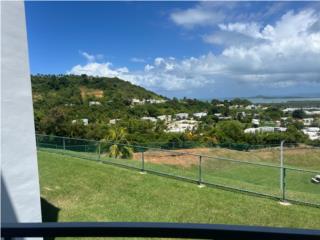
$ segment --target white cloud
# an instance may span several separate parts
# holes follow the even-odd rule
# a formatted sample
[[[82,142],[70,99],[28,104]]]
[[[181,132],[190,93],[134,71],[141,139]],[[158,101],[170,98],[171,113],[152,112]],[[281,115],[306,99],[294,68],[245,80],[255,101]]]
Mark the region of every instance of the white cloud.
[[[171,13],[170,17],[172,21],[178,25],[180,25],[187,28],[191,28],[195,26],[199,26],[212,25],[219,23],[224,20],[226,16],[223,10],[222,9],[227,5],[221,5],[220,3],[216,2],[212,2],[209,4],[203,2],[193,8],[188,9],[186,10],[182,10]],[[228,7],[232,6],[231,2]]]
[[[172,57],[158,57],[150,64],[146,64],[141,71],[132,72],[125,68],[114,68],[110,62],[101,63],[91,62],[92,58],[85,56],[88,60],[88,64],[75,66],[67,73],[78,74],[85,74],[99,76],[118,77],[131,82],[153,90],[178,91],[185,91],[198,88],[213,89],[216,83],[223,81],[233,81],[244,82],[251,85],[273,86],[277,88],[298,84],[320,83],[320,30],[318,26],[320,19],[319,14],[312,10],[304,10],[297,12],[289,11],[273,24],[262,24],[255,22],[230,22],[219,25],[219,30],[213,34],[202,37],[206,42],[214,44],[220,43],[224,46],[220,54],[208,53],[198,57],[192,57],[178,60]]]
[[[96,61],[101,60],[103,59],[103,55],[101,54],[93,55],[83,51],[79,51],[80,54],[89,62],[94,62]]]
[[[110,62],[102,63],[92,62],[90,62],[84,65],[78,65],[74,66],[71,70],[67,71],[67,74],[71,74],[78,75],[84,74],[93,76],[97,76],[101,77],[105,76],[110,77],[119,77],[129,72],[127,68],[126,67],[120,68],[116,68],[112,69],[112,65]]]

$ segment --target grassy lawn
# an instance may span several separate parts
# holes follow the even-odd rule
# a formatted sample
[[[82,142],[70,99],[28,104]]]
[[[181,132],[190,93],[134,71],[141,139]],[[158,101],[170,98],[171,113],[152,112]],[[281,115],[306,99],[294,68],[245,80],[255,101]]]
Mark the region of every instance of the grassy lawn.
[[[142,175],[137,171],[125,169],[95,162],[87,161],[74,157],[39,151],[38,156],[44,220],[51,221],[147,221],[236,224],[288,227],[311,228],[320,228],[320,209],[311,207],[294,205],[290,206],[282,206],[277,201],[207,187],[198,189],[197,185],[149,174]]]
[[[202,157],[202,180],[205,182],[268,195],[281,198],[282,194],[280,191],[280,170],[279,168],[242,163],[219,160],[211,158]],[[150,170],[187,178],[197,181],[199,178],[198,157],[191,155],[182,155],[176,152],[149,151],[144,154],[145,162],[144,166],[146,170]],[[286,197],[290,199],[305,202],[315,203],[320,205],[320,186],[309,182],[315,173],[304,172],[286,169]],[[134,155],[136,160],[128,159],[110,159],[107,154],[102,155],[101,159],[108,162],[118,163],[141,169],[141,152]],[[256,153],[239,152],[237,157],[234,150],[217,149],[218,155],[225,154],[227,158],[236,157],[241,161],[248,159],[249,153],[251,157],[256,157]],[[79,157],[89,158],[97,160],[98,156],[93,152],[80,152],[58,149],[45,149],[52,151]],[[307,158],[312,166],[319,161],[315,158]],[[259,157],[264,156],[265,152],[261,152]],[[312,151],[308,154],[314,154]],[[269,162],[268,164],[275,165]],[[210,149],[209,151],[215,151]]]

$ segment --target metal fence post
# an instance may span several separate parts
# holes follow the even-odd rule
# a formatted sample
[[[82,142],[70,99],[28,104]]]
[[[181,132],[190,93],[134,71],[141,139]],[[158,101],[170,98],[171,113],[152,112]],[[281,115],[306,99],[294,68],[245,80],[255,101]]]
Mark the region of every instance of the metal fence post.
[[[285,141],[283,140],[282,139],[280,146],[280,191],[283,192],[283,186],[284,176],[283,177],[284,170],[283,172],[284,165],[283,150],[283,146]]]
[[[142,151],[141,154],[141,164],[142,162],[141,168],[141,172],[144,172],[144,151]]]
[[[283,168],[282,171],[282,177],[283,175],[282,184],[282,201],[284,202],[286,200],[285,197],[286,183],[285,179],[286,177],[286,168]]]
[[[202,180],[202,156],[199,156],[199,160],[198,173],[198,182],[199,186],[201,186]]]
[[[62,140],[63,138],[63,149],[65,150],[66,149],[65,146],[65,138],[63,136]]]
[[[100,162],[101,154],[101,143],[99,140],[98,149],[98,159]]]

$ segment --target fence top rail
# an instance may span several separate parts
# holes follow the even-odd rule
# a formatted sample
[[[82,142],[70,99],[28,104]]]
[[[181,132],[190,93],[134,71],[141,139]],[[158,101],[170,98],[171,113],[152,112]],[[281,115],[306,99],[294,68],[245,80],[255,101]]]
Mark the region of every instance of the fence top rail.
[[[101,140],[97,140],[81,138],[69,137],[53,135],[51,135],[36,133],[36,135],[41,136],[48,137],[52,137],[64,139],[70,139],[84,141],[96,142],[97,143],[101,142]],[[273,148],[276,147],[276,148],[280,147],[280,143],[278,144],[258,144],[254,145],[246,144],[237,144],[231,143],[228,145],[246,145],[256,147],[263,147],[267,149]],[[302,147],[297,147],[295,146],[297,144],[295,143],[285,142],[284,144],[284,148],[291,148],[291,146],[294,146],[295,148],[320,149],[320,146],[316,146],[310,145]],[[215,144],[212,146],[226,146],[229,144]],[[167,142],[150,142],[150,144],[154,144],[158,143],[162,144]],[[135,146],[140,147],[144,147],[148,148],[148,146],[138,145],[132,145]],[[255,150],[256,149],[252,148],[251,150]],[[110,143],[112,143],[111,140]],[[136,144],[141,144],[139,143],[138,143]],[[187,142],[188,143],[191,141]],[[260,150],[258,149],[257,149],[256,150]]]
[[[207,155],[192,153],[187,152],[183,152],[175,150],[163,149],[159,148],[142,146],[129,144],[120,143],[116,143],[111,141],[105,141],[105,142],[93,140],[75,138],[65,137],[50,135],[40,134],[36,134],[37,136],[54,137],[68,139],[72,139],[77,140],[94,142],[98,144],[99,143],[114,144],[120,146],[126,146],[136,148],[166,152],[173,154],[180,155],[185,155],[199,157],[219,160],[233,162],[243,164],[248,164],[252,165],[268,167],[273,168],[281,168],[280,166],[268,163],[252,162],[245,160],[239,160],[228,158],[211,156]],[[283,166],[287,169],[299,171],[303,171],[313,173],[317,173],[320,171],[292,167],[288,166]],[[78,146],[80,145],[76,145],[74,146]],[[68,148],[71,146],[67,146]]]
[[[276,240],[293,239],[308,240],[319,239],[320,235],[320,230],[299,229],[270,227],[250,226],[233,225],[211,224],[174,223],[131,222],[61,222],[59,223],[2,223],[1,229],[2,237],[8,238],[17,237],[106,237],[153,237],[176,238],[186,238],[209,239],[223,240],[230,239],[253,239]]]

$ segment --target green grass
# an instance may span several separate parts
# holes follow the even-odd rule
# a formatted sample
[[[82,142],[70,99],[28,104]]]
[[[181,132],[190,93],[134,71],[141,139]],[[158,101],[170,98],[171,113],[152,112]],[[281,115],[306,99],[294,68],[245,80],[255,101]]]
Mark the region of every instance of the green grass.
[[[320,209],[311,207],[294,205],[290,206],[282,206],[276,201],[207,187],[199,188],[194,184],[175,180],[150,174],[141,175],[138,171],[130,170],[59,154],[44,152],[39,152],[38,156],[40,177],[41,193],[43,199],[43,214],[45,220],[54,220],[54,215],[58,210],[58,221],[148,221],[235,224],[256,225],[286,227],[313,228],[320,228]]]
[[[213,159],[203,158],[202,169],[202,179],[204,182],[262,194],[280,198],[282,194],[280,191],[280,169],[278,168],[255,165],[243,163],[237,163]],[[286,196],[288,199],[312,203],[320,205],[320,189],[319,185],[313,184],[309,180],[316,174],[287,169],[286,174]],[[145,162],[145,169],[187,178],[196,181],[198,180],[198,173],[197,158],[180,156],[185,162],[194,163],[185,166],[168,164],[160,164]],[[140,169],[141,167],[141,161],[125,159],[110,159],[107,155],[103,155],[101,159],[108,162],[118,163]],[[96,153],[84,152],[79,152],[57,149],[49,149],[52,151],[86,158],[97,159]],[[158,158],[168,158],[173,161],[176,160],[166,153],[156,152],[155,156],[163,156]],[[235,153],[231,150],[221,149],[219,155],[226,153],[235,157]],[[241,158],[242,151],[237,158],[246,160]]]

